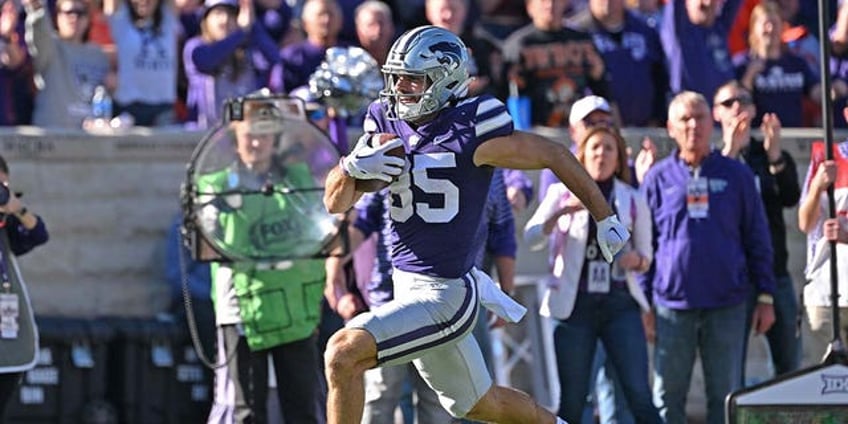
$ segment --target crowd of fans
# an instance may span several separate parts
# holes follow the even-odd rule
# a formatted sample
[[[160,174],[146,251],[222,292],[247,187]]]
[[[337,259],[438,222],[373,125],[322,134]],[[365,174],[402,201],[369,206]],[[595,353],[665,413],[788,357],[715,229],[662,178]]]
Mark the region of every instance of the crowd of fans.
[[[185,124],[192,128],[208,128],[218,120],[223,99],[268,87],[275,93],[287,93],[307,83],[310,74],[321,63],[326,49],[335,46],[362,46],[381,64],[390,44],[403,30],[429,22],[460,34],[472,50],[476,79],[471,91],[530,98],[532,124],[565,127],[571,103],[590,93],[611,99],[621,126],[655,126],[664,124],[668,101],[674,93],[690,89],[711,99],[719,85],[735,78],[751,91],[759,114],[753,121],[758,126],[764,113],[775,113],[786,127],[817,126],[821,121],[818,78],[820,74],[816,2],[773,0],[755,11],[760,0],[677,1],[663,0],[570,0],[530,1],[512,0],[373,1],[351,0],[46,0],[3,0],[0,9],[0,125],[80,128],[92,114],[91,100],[99,85],[106,88],[115,102],[109,113],[141,126]],[[848,75],[845,71],[848,8],[837,12],[831,30],[834,110],[840,110],[848,95]],[[835,125],[847,126],[839,113],[835,114]]]

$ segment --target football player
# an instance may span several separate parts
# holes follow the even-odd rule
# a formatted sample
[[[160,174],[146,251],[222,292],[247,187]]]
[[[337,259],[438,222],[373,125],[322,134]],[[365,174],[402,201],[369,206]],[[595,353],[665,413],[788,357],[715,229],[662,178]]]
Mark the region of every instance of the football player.
[[[365,134],[326,179],[324,202],[331,213],[345,213],[362,194],[355,189],[357,179],[380,179],[391,183],[392,256],[395,300],[356,317],[330,339],[325,356],[328,385],[328,423],[360,423],[364,396],[362,377],[366,369],[412,361],[428,384],[438,393],[441,403],[453,416],[488,422],[553,424],[563,422],[521,391],[493,385],[477,343],[471,335],[480,302],[509,321],[518,321],[526,310],[495,287],[490,277],[472,266],[481,241],[473,237],[480,223],[494,167],[522,169],[550,168],[581,199],[598,223],[598,243],[608,262],[629,238],[629,231],[622,225],[591,178],[564,145],[527,132],[516,131],[502,101],[490,96],[468,97],[468,51],[459,37],[441,28],[426,26],[407,31],[393,44],[382,70],[386,83],[379,99],[371,104],[363,124]],[[381,133],[396,134],[397,138],[379,145],[370,141]],[[405,146],[405,160],[385,153],[398,146]]]

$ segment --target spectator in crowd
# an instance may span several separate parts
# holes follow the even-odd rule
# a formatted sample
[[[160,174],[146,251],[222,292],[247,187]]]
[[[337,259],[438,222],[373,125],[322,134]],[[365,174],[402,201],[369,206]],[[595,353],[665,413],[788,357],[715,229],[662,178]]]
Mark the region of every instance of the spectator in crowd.
[[[712,98],[718,87],[725,82],[734,78],[734,71],[728,49],[727,39],[730,28],[736,16],[741,0],[726,0],[720,8],[720,1],[686,0],[669,0],[665,6],[660,32],[661,39],[667,60],[671,92],[678,93],[685,90],[698,92],[707,98]]]
[[[624,225],[632,229],[632,239],[611,265],[601,258],[595,239],[596,228],[582,204],[560,183],[552,185],[536,211],[525,226],[525,239],[537,250],[543,248],[552,234],[553,273],[547,281],[547,290],[542,302],[541,314],[557,320],[554,339],[561,391],[558,415],[573,423],[580,423],[586,405],[587,391],[593,381],[592,364],[597,342],[601,341],[621,383],[628,406],[638,423],[660,423],[659,415],[652,402],[648,380],[648,363],[646,339],[640,316],[649,310],[649,304],[632,274],[648,271],[653,255],[651,219],[644,197],[628,183],[630,179],[625,142],[614,129],[598,128],[589,131],[578,144],[576,156],[597,183],[615,210],[619,211]]]
[[[621,126],[658,126],[664,123],[667,110],[666,99],[668,88],[668,76],[665,66],[665,57],[657,32],[634,14],[625,9],[625,0],[589,0],[587,11],[571,20],[573,27],[592,35],[595,46],[600,53],[607,67],[612,101],[617,105]]]
[[[45,224],[41,217],[29,210],[14,191],[14,185],[10,184],[10,174],[8,165],[4,158],[0,155],[0,181],[7,192],[8,199],[0,208],[3,224],[0,228],[0,248],[3,264],[2,271],[4,280],[3,321],[3,354],[0,358],[0,417],[4,417],[4,409],[15,392],[24,372],[35,366],[37,360],[38,338],[29,297],[15,257],[22,255],[47,242],[49,237]]]
[[[728,50],[732,57],[737,55],[747,50],[749,46],[748,41],[750,18],[753,8],[761,2],[761,0],[743,0],[738,11],[728,34]]]
[[[655,332],[654,371],[654,401],[667,423],[677,424],[686,422],[685,405],[696,354],[700,355],[703,364],[707,399],[707,422],[713,424],[724,423],[724,400],[727,395],[740,387],[744,339],[747,335],[746,318],[748,300],[752,289],[759,293],[752,317],[753,326],[758,334],[766,332],[774,321],[773,303],[774,281],[771,244],[764,208],[751,170],[740,162],[723,156],[711,147],[713,124],[708,103],[702,95],[687,90],[677,95],[669,105],[667,128],[678,147],[648,171],[641,186],[652,214],[654,233],[654,258],[676,258],[656,261],[651,271],[640,277],[642,288],[653,302],[654,310],[647,318],[648,334]]]
[[[659,29],[663,11],[662,13],[663,5],[667,2],[664,0],[632,0],[628,3],[636,3],[630,10],[637,16],[644,20],[646,24],[655,29]]]
[[[256,17],[256,24],[263,26],[266,31],[279,47],[283,46],[291,28],[291,24],[293,17],[293,11],[287,1],[283,0],[256,0],[254,6]]]
[[[194,37],[199,34],[201,30],[200,25],[204,11],[204,4],[203,0],[174,0],[174,4],[180,23],[180,44],[183,45],[186,40]]]
[[[598,127],[611,128],[616,127],[613,114],[613,110],[608,101],[604,98],[600,96],[591,95],[579,99],[571,108],[569,116],[569,127],[568,129],[569,137],[574,143],[573,149],[578,141],[583,139],[588,132],[593,129]],[[552,184],[556,182],[556,176],[549,170],[546,169],[539,172],[539,187],[538,200],[541,202],[544,198],[548,187]]]
[[[513,33],[504,43],[503,51],[506,64],[505,87],[500,87],[501,99],[511,95],[509,84],[517,88],[517,95],[529,98],[531,104],[530,115],[532,124],[556,127],[568,126],[569,112],[574,102],[590,93],[609,98],[605,63],[588,34],[564,27],[563,18],[568,0],[528,0],[525,5],[533,23]]]
[[[530,23],[530,19],[526,8],[523,2],[511,0],[477,0],[480,13],[478,20],[480,29],[493,38],[497,40],[505,40],[515,31]]]
[[[80,128],[83,121],[91,115],[91,99],[96,86],[106,84],[109,67],[108,58],[99,47],[86,41],[90,25],[88,2],[81,0],[58,0],[56,4],[56,27],[53,26],[53,20],[44,4],[39,0],[22,0],[27,12],[26,21],[26,37],[28,49],[33,61],[37,91],[33,113],[33,124],[42,127]]]
[[[617,420],[627,422],[632,421],[632,415],[628,412],[614,369],[605,369],[606,356],[603,344],[597,342],[593,376],[597,373],[597,379],[593,379],[590,389],[596,388],[598,411],[602,418],[615,416]],[[608,101],[600,96],[589,95],[580,99],[572,106],[569,117],[569,138],[575,142],[571,150],[576,151],[578,142],[584,139],[588,133],[597,128],[605,128],[612,129],[617,128],[614,121],[613,110]],[[558,180],[551,170],[540,170],[539,177],[539,190],[538,201],[542,203],[549,187]]]
[[[339,42],[338,36],[342,23],[341,8],[336,0],[306,0],[304,4],[301,19],[306,36],[305,40],[284,47],[279,53],[281,61],[272,72],[270,87],[274,92],[288,92],[295,88],[308,84],[309,77],[325,58],[325,52],[328,47],[343,46]]]
[[[20,14],[15,0],[1,0],[0,5],[0,89],[4,94],[0,100],[0,126],[6,126],[19,125],[23,123],[22,115],[26,112],[19,105],[16,96],[11,94],[17,91],[21,82],[26,81],[26,76],[31,76],[31,69],[24,39],[20,36],[18,23]]]
[[[186,74],[185,65],[182,55],[186,41],[200,34],[200,23],[202,19],[204,10],[203,0],[174,0],[174,4],[180,25],[180,29],[178,43],[178,51],[180,54],[178,61],[178,69],[176,87],[175,119],[180,123],[184,123],[188,121],[187,97],[188,91],[188,79]]]
[[[177,79],[180,57],[178,46],[180,34],[180,22],[172,0],[103,0],[103,10],[108,18],[109,26],[117,57],[116,84],[114,88],[114,116],[125,112],[133,117],[136,126],[160,126],[176,124]]]
[[[470,47],[479,69],[479,75],[487,77],[489,82],[487,91],[491,94],[500,94],[496,91],[508,85],[502,80],[506,76],[504,67],[503,44],[513,31],[528,24],[529,20],[524,2],[519,2],[508,0],[484,0],[473,2],[480,14],[470,27],[471,43]]]
[[[804,288],[803,299],[806,312],[805,327],[809,330],[810,338],[804,343],[805,361],[819,363],[826,353],[831,342],[838,336],[833,334],[833,319],[831,291],[831,240],[836,242],[836,264],[839,297],[837,306],[841,325],[839,337],[844,343],[848,334],[848,256],[846,233],[848,229],[848,147],[848,140],[833,145],[833,160],[826,160],[826,145],[822,142],[813,143],[811,154],[811,160],[805,179],[798,215],[799,228],[807,235],[807,257],[805,275],[807,282]],[[834,218],[829,217],[827,188],[833,186]],[[848,121],[848,107],[842,110]]]
[[[820,44],[817,36],[818,32],[818,26],[809,27],[800,16],[801,10],[801,0],[768,0],[775,2],[780,13],[783,23],[781,38],[783,42],[791,52],[805,61],[817,78],[820,76]]]
[[[733,57],[742,56],[749,47],[749,36],[752,29],[750,26],[751,14],[754,8],[761,3],[772,3],[776,5],[783,23],[783,29],[780,37],[785,49],[805,61],[816,79],[820,77],[819,44],[816,35],[816,27],[811,31],[800,18],[800,0],[743,0],[743,3],[735,21],[729,37],[730,51]],[[818,102],[812,102],[806,99],[801,103],[804,122],[815,123],[820,119],[820,107]],[[837,118],[841,119],[841,113],[836,113]],[[833,110],[841,110],[840,107]],[[805,2],[815,4],[816,2]]]
[[[342,24],[338,36],[340,42],[349,45],[354,45],[357,41],[356,27],[355,23],[356,9],[366,0],[337,0],[340,8],[340,12],[342,19]]]
[[[751,27],[751,13],[758,4],[768,2],[776,4],[783,22],[783,30],[781,36],[782,41],[790,51],[807,62],[811,70],[817,74],[819,69],[819,43],[816,37],[818,27],[813,27],[813,32],[807,27],[808,23],[801,17],[801,0],[742,0],[741,6],[728,36],[728,43],[731,55],[735,56],[748,49],[748,37]],[[818,2],[804,2],[815,4]],[[831,4],[836,1],[830,0]]]
[[[780,120],[782,124],[791,127],[801,127],[805,124],[802,120],[802,102],[806,98],[817,102],[821,94],[817,80],[807,64],[802,59],[787,51],[780,38],[782,22],[776,3],[765,2],[758,5],[753,9],[751,16],[749,41],[750,47],[747,52],[734,59],[736,63],[736,76],[743,86],[752,94],[757,115],[752,118],[751,125],[758,126],[762,123],[763,114],[774,113]]]
[[[749,92],[736,81],[731,81],[720,87],[716,94],[713,105],[713,118],[720,125],[723,144],[722,153],[725,157],[737,159],[748,165],[755,174],[760,194],[763,201],[772,242],[774,274],[775,278],[774,305],[775,323],[766,333],[775,373],[779,375],[796,370],[800,365],[800,340],[797,322],[799,309],[794,284],[787,268],[788,256],[784,210],[797,206],[801,191],[795,162],[789,153],[781,148],[781,122],[774,113],[765,114],[760,128],[764,140],[754,139],[751,134],[752,119],[757,113]],[[749,316],[756,302],[756,297],[751,296]]]
[[[183,51],[183,59],[189,83],[187,102],[189,113],[189,121],[201,129],[210,128],[220,120],[221,108],[225,99],[246,95],[266,85],[268,76],[259,71],[265,66],[262,62],[276,63],[278,59],[278,48],[261,25],[254,25],[253,4],[251,0],[206,0],[201,27],[201,34],[187,41]]]
[[[427,24],[425,13],[425,0],[383,0],[391,7],[395,21],[395,27],[401,32],[411,29],[415,27]]]
[[[279,404],[285,423],[320,423],[318,411],[320,368],[317,336],[322,290],[325,279],[322,260],[297,259],[280,263],[242,259],[233,262],[212,264],[213,296],[218,334],[218,359],[229,363],[216,370],[215,397],[208,423],[267,423],[268,363],[272,358],[276,378],[281,384],[278,391]],[[197,179],[200,192],[219,193],[223,190],[253,189],[271,183],[275,188],[273,197],[240,195],[237,201],[228,196],[214,199],[201,211],[201,225],[210,226],[205,231],[219,231],[227,235],[227,242],[245,252],[261,252],[266,256],[269,249],[280,249],[303,238],[295,230],[286,237],[257,237],[247,229],[272,227],[301,228],[310,225],[289,197],[281,194],[280,188],[313,186],[313,178],[305,162],[280,164],[275,147],[283,128],[281,112],[272,104],[257,99],[244,102],[244,120],[230,122],[237,159],[231,166]]]
[[[391,10],[384,2],[377,0],[367,0],[358,6],[355,12],[355,22],[357,36],[359,45],[374,58],[380,67],[384,64],[390,47],[395,37],[395,30]]]
[[[848,125],[841,111],[848,103],[848,2],[842,2],[838,10],[836,17],[836,21],[830,32],[831,50],[831,56],[829,66],[832,78],[832,90],[834,95],[833,104],[833,126],[839,128],[846,128]]]

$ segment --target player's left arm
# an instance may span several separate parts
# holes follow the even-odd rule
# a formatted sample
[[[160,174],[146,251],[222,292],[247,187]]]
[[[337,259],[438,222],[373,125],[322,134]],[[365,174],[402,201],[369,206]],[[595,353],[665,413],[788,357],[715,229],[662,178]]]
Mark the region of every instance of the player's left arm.
[[[565,146],[541,136],[532,133],[515,130],[512,134],[491,139],[479,145],[474,154],[474,163],[478,166],[487,165],[515,169],[537,169],[550,168],[557,176],[583,203],[596,221],[600,221],[614,213],[595,182],[588,174],[582,166]]]

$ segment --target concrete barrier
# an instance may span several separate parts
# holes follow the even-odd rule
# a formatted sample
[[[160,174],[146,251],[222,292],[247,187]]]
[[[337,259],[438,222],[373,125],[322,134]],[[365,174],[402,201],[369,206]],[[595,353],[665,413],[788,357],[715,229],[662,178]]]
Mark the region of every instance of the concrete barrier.
[[[168,289],[163,278],[164,242],[167,227],[178,208],[179,187],[184,178],[185,165],[202,134],[179,129],[154,131],[139,129],[116,135],[94,135],[79,131],[47,131],[30,127],[0,128],[0,152],[9,162],[11,187],[24,193],[23,200],[30,210],[42,216],[51,235],[50,242],[19,258],[23,274],[30,288],[35,310],[40,314],[79,317],[91,317],[103,315],[126,316],[151,316],[164,310],[170,301]]]

